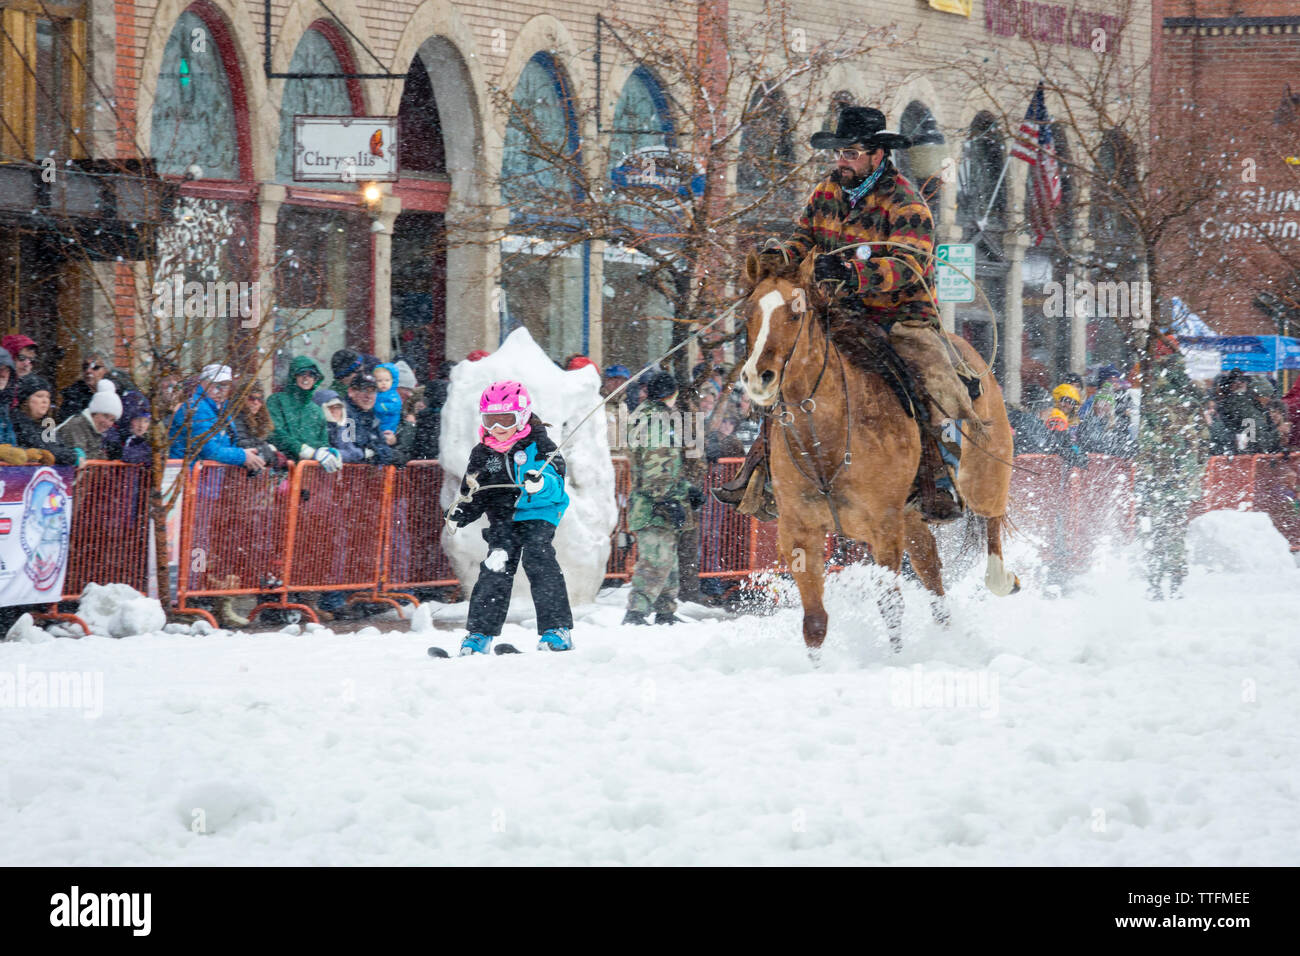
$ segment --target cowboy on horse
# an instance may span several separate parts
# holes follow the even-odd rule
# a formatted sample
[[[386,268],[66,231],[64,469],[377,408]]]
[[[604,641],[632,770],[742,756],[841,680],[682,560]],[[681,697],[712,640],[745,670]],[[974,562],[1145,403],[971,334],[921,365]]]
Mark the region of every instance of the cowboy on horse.
[[[814,278],[830,300],[830,338],[850,362],[865,370],[879,369],[884,339],[901,360],[891,383],[904,407],[920,426],[922,454],[909,507],[917,507],[925,520],[944,521],[961,516],[963,505],[954,480],[963,420],[968,434],[981,434],[985,425],[971,403],[980,395],[979,377],[945,339],[930,285],[933,274],[933,216],[917,188],[900,173],[888,156],[892,149],[910,147],[910,139],[886,128],[884,113],[870,107],[846,107],[840,112],[836,132],[818,132],[811,137],[812,148],[834,150],[837,167],[815,188],[789,239],[767,239],[760,251],[760,259],[775,264],[796,263],[815,252]],[[775,520],[776,512],[767,463],[770,418],[765,417],[762,431],[734,480],[714,491],[715,497],[763,520]]]

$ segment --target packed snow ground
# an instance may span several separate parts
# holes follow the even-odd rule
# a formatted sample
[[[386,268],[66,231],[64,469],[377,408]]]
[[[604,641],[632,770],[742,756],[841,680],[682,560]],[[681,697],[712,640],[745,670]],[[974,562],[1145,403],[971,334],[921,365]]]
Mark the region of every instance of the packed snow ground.
[[[830,589],[831,632],[822,668],[812,669],[801,647],[798,610],[725,621],[694,605],[682,610],[700,621],[672,628],[620,627],[626,591],[608,591],[580,611],[573,653],[437,661],[425,655],[429,643],[455,650],[459,632],[438,628],[464,614],[464,605],[425,611],[419,631],[407,633],[167,634],[0,644],[0,675],[88,672],[102,677],[102,701],[81,708],[34,706],[35,697],[0,708],[0,863],[43,864],[1294,864],[1300,856],[1300,642],[1300,572],[1252,516],[1217,516],[1197,529],[1200,555],[1184,601],[1149,604],[1126,556],[1104,560],[1061,599],[1042,597],[1021,557],[1027,591],[1004,600],[988,596],[971,576],[953,589],[954,628],[934,628],[919,591],[908,587],[908,647],[892,656],[870,598],[869,569],[844,572]],[[501,638],[532,651],[532,622],[517,614]]]

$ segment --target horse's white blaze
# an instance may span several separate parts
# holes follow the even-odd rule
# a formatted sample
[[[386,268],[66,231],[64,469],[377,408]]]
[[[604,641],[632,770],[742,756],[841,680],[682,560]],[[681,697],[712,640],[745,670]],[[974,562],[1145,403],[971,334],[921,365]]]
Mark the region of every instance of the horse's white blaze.
[[[752,399],[761,402],[769,396],[766,391],[760,389],[757,379],[756,359],[763,354],[769,332],[771,317],[776,309],[787,303],[779,291],[773,290],[761,297],[758,304],[761,310],[761,323],[759,333],[743,369],[744,375],[743,382]]]

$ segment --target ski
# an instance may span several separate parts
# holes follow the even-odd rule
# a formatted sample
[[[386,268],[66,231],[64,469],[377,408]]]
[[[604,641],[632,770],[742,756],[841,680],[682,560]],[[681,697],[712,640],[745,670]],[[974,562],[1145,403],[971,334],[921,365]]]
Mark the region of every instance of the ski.
[[[493,649],[493,653],[497,655],[519,654],[523,653],[512,644],[504,643],[494,645]],[[449,658],[452,656],[444,649],[437,646],[431,646],[427,648],[427,653],[430,657],[437,658]]]

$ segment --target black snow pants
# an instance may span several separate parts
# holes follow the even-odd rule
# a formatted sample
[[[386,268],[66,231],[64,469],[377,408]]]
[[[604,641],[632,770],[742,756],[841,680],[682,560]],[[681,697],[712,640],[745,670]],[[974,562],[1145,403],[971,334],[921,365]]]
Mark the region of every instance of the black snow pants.
[[[471,595],[467,626],[468,631],[495,637],[499,635],[507,614],[514,577],[521,560],[530,585],[539,635],[553,628],[572,628],[573,622],[563,573],[559,566],[552,542],[556,527],[545,520],[505,521],[483,531],[490,552],[500,549],[506,551],[506,563],[500,571],[493,571],[481,562],[479,576]]]

